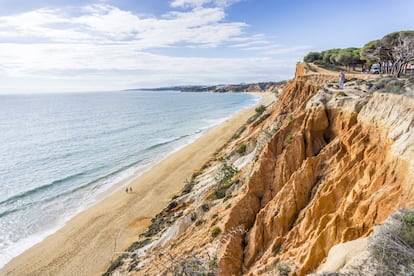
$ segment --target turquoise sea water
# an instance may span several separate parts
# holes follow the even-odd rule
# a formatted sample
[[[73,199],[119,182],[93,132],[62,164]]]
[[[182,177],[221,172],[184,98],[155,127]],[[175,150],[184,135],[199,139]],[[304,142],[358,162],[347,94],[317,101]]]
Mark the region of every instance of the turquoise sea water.
[[[257,103],[260,98],[247,94],[234,93],[228,94],[133,91],[119,92],[0,96],[0,267],[4,266],[7,262],[61,227],[72,217],[97,201],[97,196],[104,194],[117,183],[138,174],[168,155],[193,141],[207,129],[222,122],[239,111]],[[117,189],[123,188],[120,184]]]

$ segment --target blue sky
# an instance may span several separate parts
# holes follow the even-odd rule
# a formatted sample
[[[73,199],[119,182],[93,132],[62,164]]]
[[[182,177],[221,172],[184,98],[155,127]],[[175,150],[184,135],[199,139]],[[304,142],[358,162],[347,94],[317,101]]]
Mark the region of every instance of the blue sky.
[[[94,91],[195,84],[212,84],[269,81],[275,81],[292,78],[295,65],[308,52],[333,48],[360,47],[371,40],[378,39],[393,31],[414,29],[414,0],[352,0],[346,1],[324,0],[109,0],[94,1],[42,0],[33,1],[21,0],[0,0],[0,93],[60,92],[65,91]]]

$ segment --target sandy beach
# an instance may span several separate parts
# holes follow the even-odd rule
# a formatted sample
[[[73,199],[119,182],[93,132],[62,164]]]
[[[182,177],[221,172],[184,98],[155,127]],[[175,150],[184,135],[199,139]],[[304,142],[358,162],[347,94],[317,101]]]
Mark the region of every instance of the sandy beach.
[[[0,271],[0,275],[99,275],[105,272],[111,261],[121,252],[135,241],[140,233],[144,231],[149,224],[151,219],[164,208],[175,194],[179,193],[183,186],[186,178],[190,178],[193,172],[198,169],[211,158],[213,153],[229,140],[237,129],[241,127],[254,112],[254,107],[239,113],[220,125],[208,131],[193,143],[168,157],[140,176],[132,182],[133,193],[127,193],[122,189],[76,216],[58,231],[11,261]],[[273,93],[261,93],[263,97],[262,104],[270,104],[275,98]]]

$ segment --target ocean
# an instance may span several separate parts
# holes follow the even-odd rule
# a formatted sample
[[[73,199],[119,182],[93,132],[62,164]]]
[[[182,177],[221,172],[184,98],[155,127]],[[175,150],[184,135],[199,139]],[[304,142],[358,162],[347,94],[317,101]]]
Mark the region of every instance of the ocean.
[[[199,93],[168,91],[159,92],[145,91],[119,91],[113,92],[58,94],[0,95],[0,268],[13,258],[59,229],[71,218],[114,191],[125,188],[127,180],[137,176],[167,156],[194,141],[208,129],[223,122],[234,114],[259,102],[259,96],[242,93]]]

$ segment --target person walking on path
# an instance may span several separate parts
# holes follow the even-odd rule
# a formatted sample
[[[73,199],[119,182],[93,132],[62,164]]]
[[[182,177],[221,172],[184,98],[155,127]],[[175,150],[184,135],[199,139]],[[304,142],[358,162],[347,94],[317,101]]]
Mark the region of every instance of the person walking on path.
[[[343,71],[340,71],[339,76],[339,88],[342,89],[343,89],[345,80],[345,75]]]

